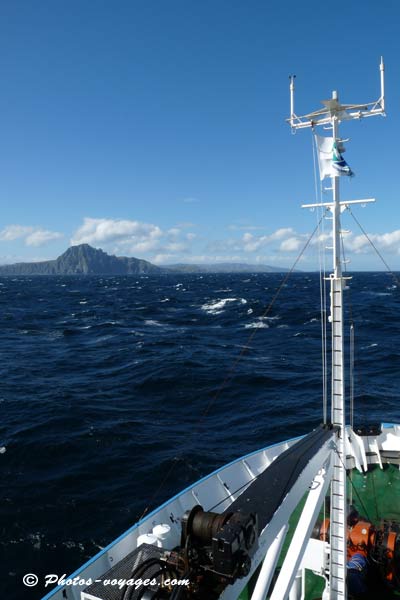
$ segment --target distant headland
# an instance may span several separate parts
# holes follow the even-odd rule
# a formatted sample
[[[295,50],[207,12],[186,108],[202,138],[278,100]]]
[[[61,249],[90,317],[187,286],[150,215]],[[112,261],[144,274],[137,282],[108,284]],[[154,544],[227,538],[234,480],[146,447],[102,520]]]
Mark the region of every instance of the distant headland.
[[[132,257],[119,257],[108,254],[102,250],[94,248],[88,244],[73,245],[56,259],[38,262],[26,262],[0,266],[0,276],[68,275],[115,275],[164,274],[173,272],[186,273],[221,273],[284,272],[288,269],[264,265],[255,265],[244,263],[219,263],[200,265],[186,263],[159,267],[145,260]]]

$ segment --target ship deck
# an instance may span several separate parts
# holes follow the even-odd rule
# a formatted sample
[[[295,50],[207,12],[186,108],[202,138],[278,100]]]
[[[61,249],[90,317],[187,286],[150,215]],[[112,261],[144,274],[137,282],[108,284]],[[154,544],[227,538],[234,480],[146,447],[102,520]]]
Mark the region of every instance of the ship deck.
[[[349,472],[347,490],[349,503],[353,505],[359,514],[375,525],[379,525],[383,521],[394,521],[400,523],[400,467],[392,464],[385,464],[382,469],[377,465],[370,466],[367,473],[361,473],[355,469]],[[321,600],[325,582],[323,578],[306,569],[304,600]],[[292,515],[289,529],[278,565],[279,569],[291,540],[295,529],[295,525],[298,520],[306,498],[304,498]],[[259,571],[257,570],[250,582],[242,591],[238,600],[250,600]],[[400,598],[400,591],[389,591],[385,594],[380,592],[380,599]],[[323,519],[325,515],[322,509],[319,519]]]

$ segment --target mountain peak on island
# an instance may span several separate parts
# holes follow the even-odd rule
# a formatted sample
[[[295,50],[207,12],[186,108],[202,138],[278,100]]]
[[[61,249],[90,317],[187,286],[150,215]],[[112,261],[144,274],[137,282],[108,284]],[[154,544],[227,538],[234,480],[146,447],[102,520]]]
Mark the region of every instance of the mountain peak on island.
[[[74,245],[68,248],[61,256],[73,256],[84,253],[88,256],[92,256],[99,253],[106,254],[102,249],[97,249],[93,247],[86,243]]]
[[[60,273],[69,274],[122,274],[123,270],[123,266],[118,257],[107,255],[103,250],[94,248],[88,244],[82,244],[69,247],[61,256],[56,259],[56,266]]]
[[[88,244],[73,245],[55,260],[32,263],[19,263],[12,265],[6,265],[0,266],[0,275],[125,275],[147,273],[161,273],[162,269],[145,260],[139,259],[132,257],[120,257],[109,255],[101,249],[94,248]]]

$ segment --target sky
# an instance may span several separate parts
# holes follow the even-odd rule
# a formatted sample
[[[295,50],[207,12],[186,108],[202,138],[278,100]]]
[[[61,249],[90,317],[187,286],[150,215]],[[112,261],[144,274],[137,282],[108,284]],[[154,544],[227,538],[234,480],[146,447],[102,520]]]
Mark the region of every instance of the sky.
[[[0,263],[53,259],[73,244],[87,243],[113,254],[143,258],[159,264],[225,262],[248,262],[291,267],[316,224],[316,214],[300,206],[316,200],[311,130],[292,133],[285,120],[289,115],[289,74],[296,74],[295,111],[300,115],[316,109],[337,89],[342,102],[369,102],[379,98],[379,60],[385,56],[387,116],[342,124],[341,134],[348,139],[345,158],[357,176],[341,179],[343,199],[376,198],[377,203],[352,210],[393,269],[400,269],[400,199],[396,176],[399,169],[400,101],[400,3],[396,0],[352,1],[343,6],[313,0],[276,2],[256,0],[84,0],[4,0],[0,4]],[[351,258],[351,270],[378,270],[384,267],[349,214],[343,214],[346,252]],[[297,266],[305,270],[319,268],[315,239]]]

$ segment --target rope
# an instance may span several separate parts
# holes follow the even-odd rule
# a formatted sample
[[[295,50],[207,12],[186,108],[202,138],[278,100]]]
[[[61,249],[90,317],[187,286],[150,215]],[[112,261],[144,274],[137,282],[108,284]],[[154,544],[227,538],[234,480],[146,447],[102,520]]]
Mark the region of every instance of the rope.
[[[370,523],[372,521],[364,504],[358,492],[356,487],[351,478],[350,479],[348,475],[347,477],[351,483],[352,489],[355,493],[360,504],[363,510],[365,515]]]
[[[340,232],[341,246],[341,250],[343,259],[344,269],[344,274],[346,277],[347,273],[347,262],[344,245],[344,240],[342,232]],[[349,288],[349,303],[348,301],[349,313],[350,323],[354,325],[353,314],[353,309],[351,293],[351,288]]]
[[[388,271],[391,275],[400,289],[400,280],[392,270],[384,258],[367,233],[353,213],[350,207],[347,207],[352,217],[357,224],[360,229],[375,251],[378,256]]]
[[[200,424],[204,418],[208,413],[213,404],[217,400],[229,382],[230,383],[236,370],[236,368],[243,356],[248,351],[248,347],[259,330],[255,328],[249,336],[246,343],[239,354],[221,385],[219,389],[209,403],[201,417]],[[285,276],[263,314],[261,319],[265,319],[268,315],[289,278],[292,274],[301,258],[308,247],[312,239],[317,231],[321,221],[316,226],[294,262],[292,266]]]
[[[349,409],[350,411],[350,424],[353,429],[354,422],[354,329],[353,308],[351,291],[351,287],[349,287],[349,296],[347,305],[349,309],[350,330],[349,343],[349,370],[350,392],[350,405]],[[340,234],[341,244],[341,250],[343,258],[344,270],[344,275],[347,276],[347,263],[345,250],[344,243],[344,238],[342,233]]]
[[[318,248],[319,268],[320,304],[321,326],[322,383],[323,390],[323,422],[327,424],[327,335],[326,300],[326,270],[324,236],[324,222],[325,212],[322,207],[318,207],[316,214],[318,225]],[[316,155],[315,146],[316,142],[314,134],[312,133],[313,166],[314,168],[314,185],[315,199],[317,204],[322,201],[322,190],[320,185],[318,190],[317,176]],[[322,230],[319,228],[322,222]]]
[[[370,474],[372,483],[373,493],[374,502],[376,515],[377,520],[379,521],[379,513],[378,508],[376,491],[375,484],[374,470],[372,470]],[[369,436],[367,436],[367,440],[369,444]]]
[[[350,384],[350,424],[352,431],[354,428],[354,324],[351,322],[350,329],[350,368],[349,372]],[[350,494],[350,504],[354,503],[353,502],[353,490],[351,487]],[[350,473],[350,477],[351,485],[353,482],[353,470]]]
[[[237,493],[248,486],[252,483],[259,478],[262,473],[260,473],[247,481],[247,482],[243,484],[232,492],[231,491],[230,493],[228,489],[228,496],[217,503],[208,510],[213,511],[218,507],[225,502],[226,502],[229,497],[232,497]]]
[[[354,423],[354,329],[353,312],[351,291],[351,287],[349,287],[349,300],[347,304],[349,308],[350,327],[349,354],[349,371],[350,393],[349,411],[350,423],[351,428],[353,429]],[[341,231],[340,235],[341,245],[341,250],[343,259],[344,271],[345,277],[347,274],[347,263],[344,242],[344,237]],[[350,504],[353,504],[353,470],[350,471],[349,479],[351,484],[350,493]]]
[[[349,350],[350,356],[350,367],[349,371],[350,385],[350,425],[353,430],[354,424],[354,325],[355,324],[351,323],[350,328],[350,346]]]
[[[219,398],[222,392],[232,380],[238,365],[244,355],[247,351],[250,344],[259,329],[254,329],[249,336],[245,345],[234,362],[216,393],[210,400],[196,423],[193,431],[187,435],[187,441],[190,441],[196,434],[199,428],[208,414],[212,406]],[[321,219],[313,231],[304,245],[290,269],[286,274],[281,283],[278,287],[272,299],[263,314],[261,318],[265,319],[270,312],[273,306],[289,278],[292,274],[301,258],[308,247],[318,229],[322,219]],[[181,455],[175,458],[161,482],[152,495],[148,504],[141,515],[138,520],[141,521],[148,512],[150,507],[158,496],[173,472],[178,461],[182,459],[183,451]]]
[[[400,290],[400,281],[396,274],[392,270],[378,249],[361,224],[348,205],[347,209],[350,213],[353,219],[384,265],[387,271],[392,277]],[[351,392],[350,401],[353,399],[353,404],[350,402],[350,416],[352,420],[354,418],[354,325],[352,311],[351,295],[350,294],[349,303],[349,308],[351,323],[353,327],[353,332],[351,332],[350,333],[350,350],[353,354],[353,364],[350,363],[350,378]],[[358,372],[357,377],[358,389],[361,389],[360,375]],[[353,428],[353,422],[351,419],[351,424]],[[353,341],[351,333],[352,334],[353,333]]]
[[[364,504],[352,480],[347,473],[346,467],[344,463],[336,445],[334,447],[336,453],[346,472],[347,479],[350,481],[352,488],[355,493],[362,508],[366,517],[368,518],[369,522],[373,522],[372,521]]]

